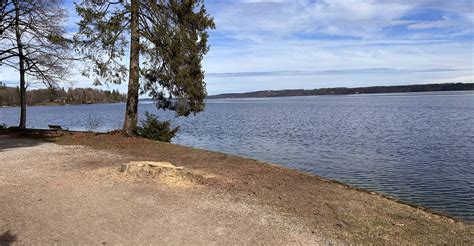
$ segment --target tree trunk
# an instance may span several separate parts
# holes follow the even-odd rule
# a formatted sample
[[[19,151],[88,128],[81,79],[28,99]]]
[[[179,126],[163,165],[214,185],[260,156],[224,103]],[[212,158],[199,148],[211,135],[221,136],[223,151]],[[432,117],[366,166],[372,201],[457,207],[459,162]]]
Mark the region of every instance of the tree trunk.
[[[16,40],[18,49],[19,57],[19,62],[20,84],[20,116],[19,129],[26,129],[26,92],[25,71],[25,58],[23,52],[23,47],[22,43],[21,36],[19,21],[19,16],[20,6],[18,5],[18,1],[14,1],[15,13],[15,28]]]
[[[132,0],[131,3],[131,41],[130,54],[129,77],[126,110],[124,123],[123,130],[127,135],[131,135],[135,134],[137,124],[138,114],[137,116],[138,106],[139,78],[139,41],[138,24],[139,4],[139,0]]]

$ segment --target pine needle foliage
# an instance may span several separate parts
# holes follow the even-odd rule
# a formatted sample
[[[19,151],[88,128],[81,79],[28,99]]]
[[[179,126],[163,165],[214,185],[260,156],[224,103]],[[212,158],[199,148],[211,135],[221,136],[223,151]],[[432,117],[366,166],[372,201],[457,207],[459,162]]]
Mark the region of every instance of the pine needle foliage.
[[[78,50],[87,57],[90,63],[82,72],[87,76],[94,76],[96,84],[109,83],[121,84],[128,78],[129,88],[124,130],[128,132],[136,126],[138,99],[138,93],[145,94],[154,99],[159,109],[175,111],[177,116],[186,116],[204,110],[205,99],[207,95],[203,69],[201,63],[204,56],[209,50],[207,30],[215,28],[213,18],[207,13],[203,0],[83,0],[75,6],[80,19],[79,25],[79,31],[75,38]],[[130,60],[128,69],[123,60],[129,51]]]

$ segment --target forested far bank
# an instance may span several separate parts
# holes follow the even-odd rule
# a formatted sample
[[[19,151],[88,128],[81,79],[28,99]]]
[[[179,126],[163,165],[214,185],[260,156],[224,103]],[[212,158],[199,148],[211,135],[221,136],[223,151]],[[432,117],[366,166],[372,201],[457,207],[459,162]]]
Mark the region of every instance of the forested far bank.
[[[42,89],[28,90],[26,94],[28,105],[63,104],[83,104],[106,103],[124,102],[126,99],[126,95],[121,93],[117,90],[105,90],[89,88],[71,88],[67,89],[61,88],[56,89]],[[20,104],[19,88],[8,87],[0,83],[0,107],[7,106],[19,106]]]
[[[442,91],[453,91],[474,90],[474,83],[444,83],[442,84],[421,84],[409,85],[387,86],[358,87],[354,88],[339,87],[331,88],[322,88],[310,90],[304,89],[274,90],[259,91],[242,93],[231,93],[208,96],[208,99],[240,98],[250,98],[273,97],[305,96],[330,95],[368,94],[387,93],[425,92]]]

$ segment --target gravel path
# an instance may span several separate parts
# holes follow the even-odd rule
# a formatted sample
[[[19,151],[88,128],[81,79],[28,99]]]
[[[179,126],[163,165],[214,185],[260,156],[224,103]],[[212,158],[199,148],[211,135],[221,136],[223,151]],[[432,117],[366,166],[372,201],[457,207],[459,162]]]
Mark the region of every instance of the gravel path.
[[[104,174],[100,170],[116,170],[122,164],[128,162],[131,158],[82,146],[66,146],[26,139],[11,138],[0,135],[0,245],[7,245],[11,242],[28,245],[35,244],[165,244],[169,245],[250,244],[326,244],[330,243],[316,233],[307,230],[290,216],[279,213],[268,207],[254,205],[233,199],[230,195],[209,190],[205,187],[175,187],[159,182],[143,182],[143,180],[123,180]]]

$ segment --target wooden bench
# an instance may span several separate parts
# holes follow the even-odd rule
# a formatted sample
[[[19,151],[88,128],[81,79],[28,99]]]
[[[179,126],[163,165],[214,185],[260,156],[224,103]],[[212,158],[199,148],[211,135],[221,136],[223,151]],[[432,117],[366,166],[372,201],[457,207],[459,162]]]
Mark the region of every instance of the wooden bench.
[[[59,125],[48,125],[49,129],[52,130],[68,130],[68,128],[63,128]]]

